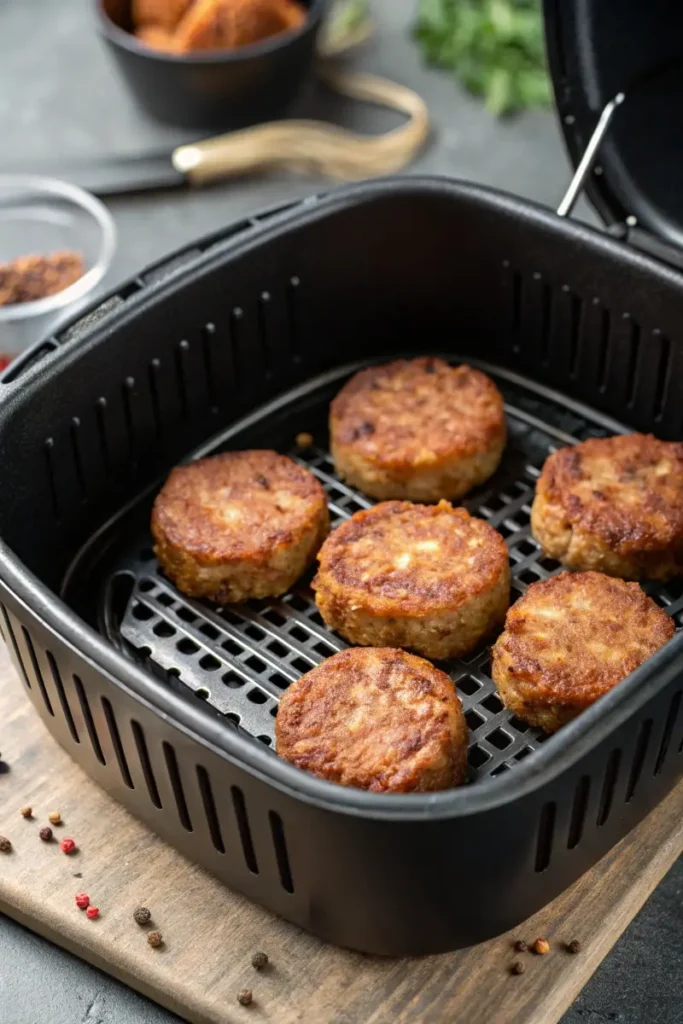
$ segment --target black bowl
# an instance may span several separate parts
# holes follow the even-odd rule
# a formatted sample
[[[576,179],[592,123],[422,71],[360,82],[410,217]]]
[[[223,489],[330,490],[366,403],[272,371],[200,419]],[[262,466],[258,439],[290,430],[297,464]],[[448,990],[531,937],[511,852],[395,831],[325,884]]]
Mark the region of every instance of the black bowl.
[[[184,55],[177,55],[156,50],[139,42],[131,32],[130,0],[96,0],[100,30],[129,87],[142,107],[160,120],[192,128],[232,129],[281,117],[295,98],[310,70],[315,57],[316,41],[328,0],[301,0],[309,10],[307,19],[299,29],[274,36],[262,42],[232,50],[208,51]]]

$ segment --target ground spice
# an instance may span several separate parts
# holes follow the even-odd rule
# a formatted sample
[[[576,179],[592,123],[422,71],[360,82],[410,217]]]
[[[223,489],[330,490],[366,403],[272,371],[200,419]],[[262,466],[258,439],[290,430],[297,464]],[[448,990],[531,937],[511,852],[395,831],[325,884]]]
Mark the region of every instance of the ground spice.
[[[48,818],[50,822],[54,825],[58,825],[62,823],[61,815],[59,811],[54,811],[49,813]]]
[[[525,965],[521,961],[517,961],[512,964],[510,969],[511,973],[515,975],[519,975],[525,972]]]
[[[53,834],[52,830],[49,826],[45,826],[40,829],[39,835],[42,841],[48,842],[52,840]]]
[[[151,919],[151,913],[148,908],[141,906],[134,911],[133,916],[136,923],[142,926],[147,924]]]
[[[12,848],[12,844],[10,840],[4,836],[0,836],[0,852],[5,853],[11,852]]]
[[[61,850],[66,854],[70,854],[76,850],[76,844],[74,840],[70,838],[66,838],[61,841],[60,846]]]
[[[253,1000],[253,995],[252,990],[248,989],[243,989],[238,993],[237,997],[237,1001],[243,1006],[248,1006],[252,1004]]]
[[[20,812],[22,816],[26,819],[30,819],[33,817],[32,808],[31,806],[26,806],[21,808]]]
[[[86,914],[89,919],[93,920],[99,917],[100,912],[98,907],[93,906],[88,906],[87,911],[86,909]]]
[[[541,955],[547,955],[550,951],[550,945],[548,941],[542,938],[538,938],[533,945],[533,949],[535,953]]]
[[[574,954],[578,954],[581,950],[581,944],[578,940],[574,939],[568,944],[567,948],[570,953]]]
[[[75,899],[77,906],[81,909],[87,909],[90,903],[89,896],[85,893],[81,892],[76,894]]]
[[[148,943],[154,948],[159,948],[163,943],[163,938],[160,932],[156,931],[152,931],[148,933],[147,938]]]
[[[269,961],[268,955],[265,952],[259,951],[253,954],[251,962],[253,967],[257,970],[262,970],[268,965]]]
[[[514,950],[521,953],[527,951],[528,947],[527,943],[523,940],[517,940],[514,945]]]

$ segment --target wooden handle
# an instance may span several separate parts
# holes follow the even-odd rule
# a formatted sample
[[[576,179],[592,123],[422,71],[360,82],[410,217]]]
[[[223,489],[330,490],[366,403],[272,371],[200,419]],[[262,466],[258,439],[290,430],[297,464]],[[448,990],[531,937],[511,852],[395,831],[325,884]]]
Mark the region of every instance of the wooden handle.
[[[174,166],[185,175],[192,184],[204,184],[221,178],[241,175],[254,170],[277,166],[304,173],[316,172],[345,182],[396,172],[406,166],[424,144],[429,134],[429,117],[426,105],[416,93],[402,86],[366,73],[345,70],[320,62],[318,76],[336,92],[356,100],[370,102],[397,110],[408,115],[408,123],[381,136],[367,136],[316,120],[287,120],[268,123],[177,148],[173,155]]]

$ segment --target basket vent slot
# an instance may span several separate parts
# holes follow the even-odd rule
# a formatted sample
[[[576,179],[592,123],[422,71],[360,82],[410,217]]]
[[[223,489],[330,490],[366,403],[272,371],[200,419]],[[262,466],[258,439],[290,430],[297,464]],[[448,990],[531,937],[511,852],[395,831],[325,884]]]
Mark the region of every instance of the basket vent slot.
[[[299,317],[298,305],[300,296],[300,278],[295,275],[290,277],[287,287],[286,294],[286,304],[289,338],[289,347],[292,358],[296,361],[300,361],[301,355],[301,347]]]
[[[250,828],[244,796],[242,790],[236,786],[232,786],[231,790],[233,805],[244,856],[247,867],[252,873],[257,874],[259,871]]]
[[[81,495],[82,502],[87,501],[87,488],[83,465],[83,460],[81,450],[81,437],[80,433],[81,425],[80,417],[74,416],[71,421],[69,433],[76,478]]]
[[[73,680],[79,700],[83,716],[94,753],[97,759],[102,766],[106,766],[106,762],[90,707],[85,689],[81,680],[78,676],[73,675]]]
[[[536,872],[543,872],[549,865],[551,860],[553,843],[556,812],[556,804],[553,802],[544,804],[541,812],[539,823],[535,868]]]
[[[570,349],[569,370],[571,378],[576,378],[579,353],[579,343],[583,313],[583,302],[580,296],[572,293],[571,300],[570,331]]]
[[[634,757],[628,781],[626,792],[625,801],[630,802],[634,795],[641,775],[650,740],[653,724],[652,719],[646,719],[642,724],[640,728],[635,750]]]
[[[189,344],[188,340],[181,340],[175,351],[175,364],[178,393],[180,404],[181,414],[183,418],[187,418],[189,414],[189,398],[187,388],[187,383],[189,368],[188,366]]]
[[[97,431],[102,460],[106,475],[109,475],[111,471],[111,457],[107,435],[106,416],[106,412],[108,407],[106,398],[102,396],[97,399],[95,404],[95,408]]]
[[[621,757],[621,751],[617,749],[611,752],[608,759],[600,799],[596,823],[598,827],[603,826],[608,820],[611,810]]]
[[[143,730],[139,723],[134,718],[131,722],[131,728],[141,767],[150,798],[154,806],[158,809],[162,809],[162,805],[156,780],[152,766]]]
[[[54,462],[54,438],[48,438],[45,442],[44,447],[46,462],[48,484],[53,508],[53,512],[55,519],[58,523],[61,521],[61,511],[56,481],[56,472]]]
[[[679,691],[673,695],[669,708],[661,741],[654,768],[654,776],[658,775],[661,771],[664,765],[670,745],[671,738],[680,707],[682,691]]]
[[[29,656],[34,677],[37,683],[46,708],[49,714],[54,718],[54,711],[47,691],[42,673],[36,655],[33,643],[28,630],[22,625],[21,627],[24,640]]]
[[[198,783],[207,822],[213,845],[216,850],[221,853],[225,853],[225,848],[215,804],[209,775],[205,768],[197,764],[196,769]]]
[[[175,800],[179,818],[184,829],[189,832],[193,831],[192,825],[184,792],[180,773],[174,748],[168,742],[163,741],[162,746],[168,774]]]
[[[128,788],[135,789],[120,736],[118,727],[112,706],[107,697],[101,696],[101,702],[111,738],[115,754],[123,781]]]
[[[73,739],[76,743],[80,743],[79,737],[70,707],[68,701],[59,669],[54,657],[50,651],[46,651],[46,655],[52,677],[69,731]]]
[[[122,396],[125,426],[129,458],[132,464],[136,454],[136,440],[133,413],[132,404],[135,385],[135,380],[131,375],[125,379],[122,385]]]
[[[656,381],[654,400],[654,412],[655,420],[658,421],[662,419],[669,389],[669,385],[671,373],[671,343],[669,339],[662,335],[660,338],[660,355]]]
[[[164,430],[161,412],[159,375],[161,367],[161,359],[155,358],[150,362],[148,370],[152,415],[156,434],[158,438],[162,438]]]
[[[281,883],[283,888],[289,893],[294,893],[294,888],[284,830],[283,822],[279,814],[271,810],[268,815],[279,873]]]
[[[10,639],[17,663],[21,672],[24,681],[26,686],[29,690],[32,688],[30,678],[27,672],[22,658],[19,649],[9,616],[3,604],[1,607],[2,613],[5,623],[7,634]]]
[[[598,390],[602,392],[606,391],[608,362],[610,344],[611,322],[610,312],[603,308],[600,317],[600,330],[598,360],[597,381]]]
[[[569,826],[567,845],[569,849],[573,849],[578,846],[582,838],[584,827],[590,791],[590,776],[582,776],[579,780],[577,784],[574,796]]]

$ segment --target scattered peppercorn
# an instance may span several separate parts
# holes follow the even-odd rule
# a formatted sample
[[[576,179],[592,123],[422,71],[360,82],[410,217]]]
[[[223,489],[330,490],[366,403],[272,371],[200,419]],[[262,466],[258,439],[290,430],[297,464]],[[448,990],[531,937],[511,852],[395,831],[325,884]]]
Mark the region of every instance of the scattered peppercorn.
[[[163,938],[160,932],[156,931],[152,931],[148,933],[147,938],[148,943],[154,948],[157,948],[161,946],[163,942]]]
[[[306,432],[302,432],[296,435],[296,443],[297,447],[302,448],[309,448],[313,445],[314,441],[313,437],[310,433]]]
[[[77,906],[81,909],[87,909],[90,903],[89,896],[85,893],[81,892],[76,894],[75,899]]]
[[[71,854],[76,848],[76,844],[74,840],[70,838],[66,838],[61,841],[60,846],[61,850],[66,854]]]
[[[547,955],[550,951],[550,945],[548,941],[544,939],[540,938],[535,941],[533,947],[534,953],[541,955]]]
[[[253,967],[257,970],[261,970],[267,966],[269,962],[269,957],[265,952],[259,951],[253,954],[251,962]]]
[[[11,852],[12,848],[12,844],[10,840],[6,837],[0,836],[0,852],[5,853]]]
[[[52,829],[48,826],[45,826],[40,829],[39,834],[40,838],[45,842],[51,841],[53,837]]]
[[[528,947],[527,943],[523,940],[517,940],[514,945],[515,951],[522,953],[527,951]]]
[[[72,876],[76,878],[82,878],[82,872],[74,872]]]
[[[54,811],[49,813],[48,818],[50,822],[54,825],[59,825],[62,821],[60,812]]]
[[[140,925],[146,925],[151,919],[151,913],[149,909],[143,906],[139,906],[133,913],[134,920]]]
[[[86,912],[87,917],[92,920],[98,918],[100,913],[99,908],[92,906],[88,906]]]
[[[515,961],[512,965],[510,969],[511,973],[515,975],[519,975],[525,972],[525,967],[524,963],[520,961]]]
[[[33,816],[32,811],[32,806],[26,806],[22,807],[20,812],[23,817],[30,820]]]
[[[252,990],[248,989],[243,989],[238,993],[237,997],[237,1001],[243,1006],[248,1006],[252,1004],[253,1000],[253,995]]]
[[[581,950],[581,943],[575,939],[570,942],[567,947],[568,951],[573,954],[578,954]]]

